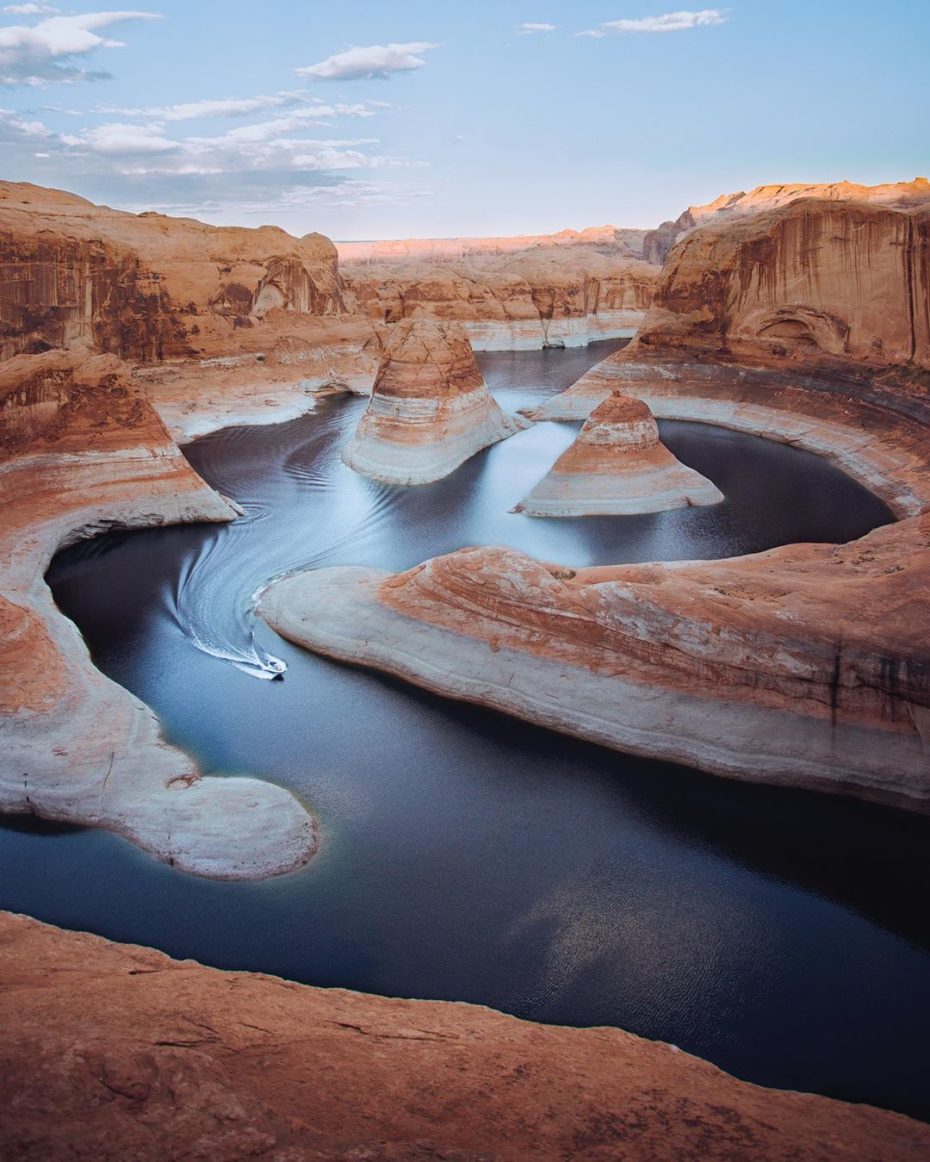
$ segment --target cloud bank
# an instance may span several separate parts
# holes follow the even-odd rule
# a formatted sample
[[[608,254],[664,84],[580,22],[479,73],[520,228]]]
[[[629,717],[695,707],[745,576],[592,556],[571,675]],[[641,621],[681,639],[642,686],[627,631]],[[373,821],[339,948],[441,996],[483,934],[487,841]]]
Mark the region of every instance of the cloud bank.
[[[32,26],[12,25],[0,27],[0,85],[41,87],[53,81],[70,83],[80,80],[97,80],[109,74],[82,69],[76,61],[99,49],[125,47],[122,42],[98,35],[96,30],[130,20],[150,21],[158,18],[155,14],[138,11],[108,11],[65,16],[53,15]],[[18,15],[31,15],[21,10],[40,6],[23,5],[11,7],[20,9]]]

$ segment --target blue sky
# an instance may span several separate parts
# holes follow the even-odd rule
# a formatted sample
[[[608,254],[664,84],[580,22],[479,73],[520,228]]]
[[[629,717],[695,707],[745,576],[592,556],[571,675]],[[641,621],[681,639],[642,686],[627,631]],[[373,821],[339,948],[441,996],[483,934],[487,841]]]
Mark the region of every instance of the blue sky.
[[[337,238],[528,233],[604,224],[651,226],[694,203],[765,182],[907,179],[930,170],[930,108],[926,80],[930,33],[930,3],[919,0],[736,0],[723,9],[650,0],[560,3],[549,0],[331,0],[327,3],[286,0],[157,0],[133,10],[0,2],[0,143],[3,177],[67,188],[117,207],[191,214],[221,224],[277,223],[298,234],[315,228]]]

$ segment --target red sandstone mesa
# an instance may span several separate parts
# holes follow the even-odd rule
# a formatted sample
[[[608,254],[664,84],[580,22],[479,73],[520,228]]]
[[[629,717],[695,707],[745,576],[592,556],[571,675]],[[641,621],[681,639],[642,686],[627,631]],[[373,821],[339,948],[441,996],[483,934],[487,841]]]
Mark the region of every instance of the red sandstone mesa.
[[[516,509],[532,516],[563,517],[585,515],[647,513],[682,507],[715,504],[723,499],[722,493],[701,474],[681,463],[660,441],[658,427],[646,403],[615,391],[593,410],[575,441]]]
[[[511,419],[502,412],[489,393],[464,330],[459,324],[422,319],[401,321],[389,333],[369,403],[355,433],[342,452],[343,461],[354,470],[385,482],[399,484],[421,484],[442,478],[479,450],[520,430],[528,421]]]

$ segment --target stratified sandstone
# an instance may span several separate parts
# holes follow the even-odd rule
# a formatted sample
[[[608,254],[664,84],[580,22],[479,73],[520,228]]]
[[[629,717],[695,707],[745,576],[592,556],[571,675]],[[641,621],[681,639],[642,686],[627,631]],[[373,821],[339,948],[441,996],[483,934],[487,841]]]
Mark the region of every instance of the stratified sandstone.
[[[690,506],[710,505],[720,502],[724,495],[708,480],[692,468],[685,466],[661,443],[657,425],[646,403],[616,391],[591,412],[576,440],[517,508],[530,516],[553,517],[645,513]]]
[[[930,181],[919,176],[912,181],[866,186],[846,181],[827,184],[775,184],[760,186],[749,192],[722,195],[709,204],[688,207],[675,221],[667,221],[645,235],[642,252],[643,260],[662,266],[674,245],[694,229],[701,226],[721,224],[786,206],[801,199],[813,198],[831,201],[858,201],[899,208],[906,208],[930,201]]]
[[[255,1156],[283,1159],[457,1160],[461,1162],[523,1162],[527,1159],[650,1162],[708,1162],[743,1159],[765,1162],[917,1162],[930,1152],[930,1128],[900,1115],[811,1095],[764,1089],[736,1079],[670,1045],[647,1041],[616,1029],[576,1029],[534,1025],[484,1008],[457,1003],[396,1000],[303,986],[256,974],[217,971],[146,949],[52,928],[25,918],[0,912],[0,1106],[0,1154],[10,1162],[82,1158],[149,1160],[203,1158],[224,1162]]]
[[[22,183],[0,184],[0,358],[81,342],[134,361],[148,362],[205,352],[214,354],[239,347],[243,330],[284,318],[293,330],[296,317],[334,316],[345,310],[335,247],[319,233],[296,238],[273,226],[254,229],[212,227],[194,220],[149,213],[134,215],[95,205],[75,195]]]
[[[192,759],[165,743],[152,710],[97,671],[75,626],[59,613],[42,578],[54,553],[61,547],[101,531],[188,521],[224,521],[234,518],[235,510],[193,473],[120,360],[76,349],[15,358],[0,366],[0,497],[0,658],[4,676],[0,713],[0,810],[110,828],[130,838],[160,858],[190,872],[225,878],[250,878],[287,871],[309,860],[316,846],[315,823],[291,793],[253,778],[202,778]]]
[[[878,365],[913,365],[930,369],[930,205],[900,210],[859,203],[801,200],[782,209],[720,226],[707,226],[689,235],[671,254],[638,340],[641,345],[723,353],[747,360],[767,355],[788,356],[808,362],[827,359],[853,360]]]
[[[632,336],[644,317],[657,283],[658,269],[631,258],[602,253],[594,246],[534,248],[503,256],[475,255],[459,260],[417,258],[348,266],[343,272],[347,289],[372,322],[393,322],[407,318],[432,318],[459,321],[466,327],[475,350],[526,350],[552,346],[582,346],[593,340]]]
[[[387,337],[371,398],[354,435],[342,452],[342,460],[354,470],[384,482],[396,484],[422,484],[442,478],[480,450],[518,431],[527,422],[506,417],[489,393],[465,332],[458,324],[418,319],[398,323]]]

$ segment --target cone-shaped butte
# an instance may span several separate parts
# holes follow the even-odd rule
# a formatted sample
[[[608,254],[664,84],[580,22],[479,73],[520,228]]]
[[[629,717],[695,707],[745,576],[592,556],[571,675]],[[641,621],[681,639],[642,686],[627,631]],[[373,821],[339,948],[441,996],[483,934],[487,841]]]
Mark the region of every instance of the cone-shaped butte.
[[[387,341],[370,400],[354,435],[342,452],[343,463],[360,473],[391,484],[423,484],[443,478],[477,452],[527,426],[527,421],[506,416],[490,395],[464,329],[456,322],[412,318],[396,324]]]
[[[564,453],[516,510],[532,516],[553,517],[647,513],[682,507],[711,505],[722,501],[724,495],[704,476],[681,463],[660,441],[657,424],[648,406],[640,400],[615,391],[591,413],[571,447]]]

